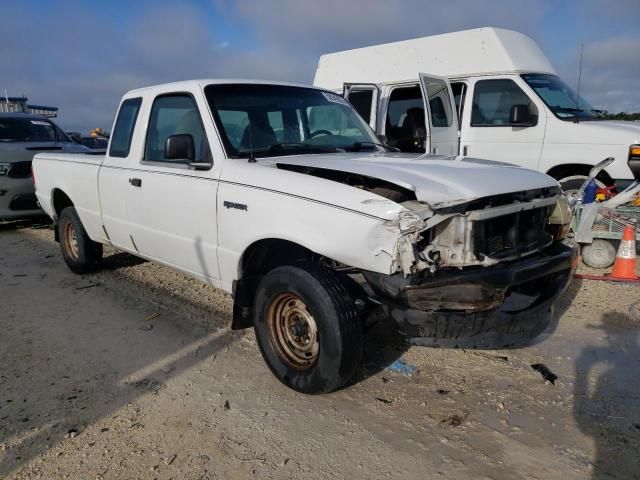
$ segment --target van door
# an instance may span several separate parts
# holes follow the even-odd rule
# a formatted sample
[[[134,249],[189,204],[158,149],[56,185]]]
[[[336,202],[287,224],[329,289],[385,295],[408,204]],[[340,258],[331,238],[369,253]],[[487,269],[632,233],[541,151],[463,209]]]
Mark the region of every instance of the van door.
[[[380,90],[377,84],[357,84],[345,83],[343,87],[343,97],[348,100],[360,115],[371,127],[376,132],[376,126],[378,102],[380,97]]]
[[[427,129],[427,137],[425,143],[425,148],[428,153],[444,155],[457,155],[459,143],[457,115],[453,101],[453,96],[449,82],[446,78],[420,73],[420,82],[425,103],[425,109]]]
[[[524,89],[517,77],[495,77],[475,79],[467,95],[465,110],[461,131],[461,150],[463,155],[478,158],[502,161],[533,169],[537,169],[541,155],[545,135],[546,119],[542,105],[538,105],[535,98]]]

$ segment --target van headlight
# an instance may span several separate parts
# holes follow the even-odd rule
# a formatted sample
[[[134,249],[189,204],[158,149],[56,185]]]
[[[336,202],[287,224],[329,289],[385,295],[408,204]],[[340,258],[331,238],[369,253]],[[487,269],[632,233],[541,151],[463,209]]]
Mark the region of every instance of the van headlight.
[[[8,173],[11,167],[11,163],[0,163],[0,176],[6,176]]]
[[[564,195],[560,195],[556,200],[556,203],[549,218],[549,224],[555,239],[560,240],[564,239],[568,234],[571,228],[572,212],[568,200]]]

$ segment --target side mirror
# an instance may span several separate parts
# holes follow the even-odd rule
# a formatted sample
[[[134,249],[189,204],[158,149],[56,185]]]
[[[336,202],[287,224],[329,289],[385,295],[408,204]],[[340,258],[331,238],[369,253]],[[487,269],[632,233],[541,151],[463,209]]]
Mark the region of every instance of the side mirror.
[[[532,124],[529,106],[525,104],[516,104],[511,107],[510,113],[510,117],[509,124],[517,126],[529,126]]]
[[[195,158],[195,149],[192,135],[188,134],[178,134],[169,136],[166,140],[164,155],[167,160],[178,160],[193,161]]]

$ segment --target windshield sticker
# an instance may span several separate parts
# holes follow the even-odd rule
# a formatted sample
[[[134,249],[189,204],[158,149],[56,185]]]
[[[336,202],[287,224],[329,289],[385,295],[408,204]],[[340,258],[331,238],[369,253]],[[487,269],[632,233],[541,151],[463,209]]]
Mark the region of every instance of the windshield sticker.
[[[338,95],[332,93],[326,92],[321,92],[325,99],[331,102],[340,104],[345,105],[349,105],[349,103],[342,97]]]
[[[49,126],[49,123],[45,121],[32,120],[29,122],[34,125]]]

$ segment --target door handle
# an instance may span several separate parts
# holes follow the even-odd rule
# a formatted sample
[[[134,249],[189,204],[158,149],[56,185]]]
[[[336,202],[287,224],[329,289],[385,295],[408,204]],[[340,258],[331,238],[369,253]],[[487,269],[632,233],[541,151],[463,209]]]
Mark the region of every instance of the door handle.
[[[141,187],[142,184],[142,180],[138,178],[129,178],[129,182],[132,186],[137,187]]]

